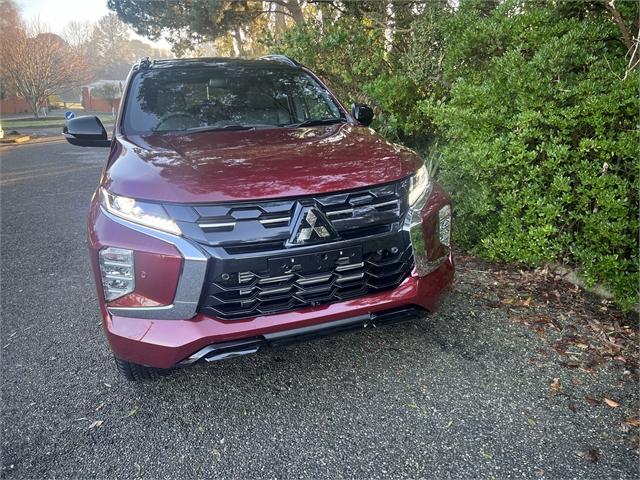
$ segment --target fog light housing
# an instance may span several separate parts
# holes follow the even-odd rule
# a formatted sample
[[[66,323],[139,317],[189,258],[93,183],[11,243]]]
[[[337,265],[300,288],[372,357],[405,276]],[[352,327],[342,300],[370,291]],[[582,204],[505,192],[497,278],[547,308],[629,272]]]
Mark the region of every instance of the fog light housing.
[[[104,247],[99,252],[99,264],[101,275],[104,294],[106,301],[111,301],[133,292],[135,288],[134,252],[132,250],[113,247]]]
[[[448,247],[450,246],[451,226],[451,209],[450,205],[446,205],[439,210],[439,240],[441,244]]]

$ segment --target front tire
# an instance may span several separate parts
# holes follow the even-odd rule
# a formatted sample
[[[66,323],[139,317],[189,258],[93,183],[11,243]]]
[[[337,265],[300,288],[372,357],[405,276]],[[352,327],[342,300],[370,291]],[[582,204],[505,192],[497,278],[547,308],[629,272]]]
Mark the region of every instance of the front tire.
[[[120,374],[129,381],[145,381],[154,380],[168,373],[168,370],[131,363],[114,357],[117,368]]]

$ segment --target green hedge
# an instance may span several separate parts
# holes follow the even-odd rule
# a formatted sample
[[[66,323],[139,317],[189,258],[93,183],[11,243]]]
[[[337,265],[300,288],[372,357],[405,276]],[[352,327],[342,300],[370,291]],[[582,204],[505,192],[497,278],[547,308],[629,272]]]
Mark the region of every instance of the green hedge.
[[[416,18],[405,50],[395,56],[386,50],[383,32],[346,18],[330,26],[309,25],[293,30],[279,47],[321,73],[345,101],[368,100],[379,110],[378,127],[384,134],[440,159],[440,179],[456,200],[455,240],[464,247],[489,259],[517,262],[533,266],[555,261],[578,268],[589,283],[602,283],[613,291],[621,306],[628,307],[638,300],[638,154],[639,70],[625,73],[628,61],[619,30],[602,4],[583,2],[569,3],[516,1],[492,4],[482,1],[466,1],[456,10],[433,6]],[[638,18],[637,3],[620,4],[626,18]]]

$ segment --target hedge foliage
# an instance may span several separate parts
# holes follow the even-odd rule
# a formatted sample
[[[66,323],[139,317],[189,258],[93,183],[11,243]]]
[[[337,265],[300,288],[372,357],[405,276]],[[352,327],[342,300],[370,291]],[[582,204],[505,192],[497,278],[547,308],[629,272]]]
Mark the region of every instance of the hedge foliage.
[[[619,303],[626,308],[638,301],[638,189],[639,151],[638,114],[640,110],[638,69],[628,71],[629,59],[617,26],[601,2],[491,1],[462,1],[456,10],[437,2],[429,3],[415,19],[403,45],[390,49],[385,32],[363,19],[346,18],[329,25],[311,23],[291,30],[278,46],[282,53],[290,54],[319,73],[346,103],[365,101],[372,104],[378,112],[377,129],[387,136],[412,146],[440,165],[439,178],[454,198],[456,215],[454,236],[458,244],[489,259],[519,262],[531,266],[557,262],[577,268],[589,283],[602,283],[614,292]],[[619,4],[625,19],[638,19],[637,2]]]

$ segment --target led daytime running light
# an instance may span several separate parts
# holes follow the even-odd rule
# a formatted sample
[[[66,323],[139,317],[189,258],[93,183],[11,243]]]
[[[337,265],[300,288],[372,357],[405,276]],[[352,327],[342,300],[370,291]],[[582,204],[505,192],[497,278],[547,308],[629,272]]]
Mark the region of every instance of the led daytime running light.
[[[110,193],[106,189],[102,188],[100,192],[102,206],[108,211],[113,214],[128,220],[148,227],[178,235],[182,233],[177,224],[168,215],[162,206],[158,204],[143,202],[131,198]]]
[[[425,197],[430,193],[432,185],[430,176],[425,165],[423,165],[414,175],[411,179],[408,200],[410,206],[414,206],[417,202]]]

